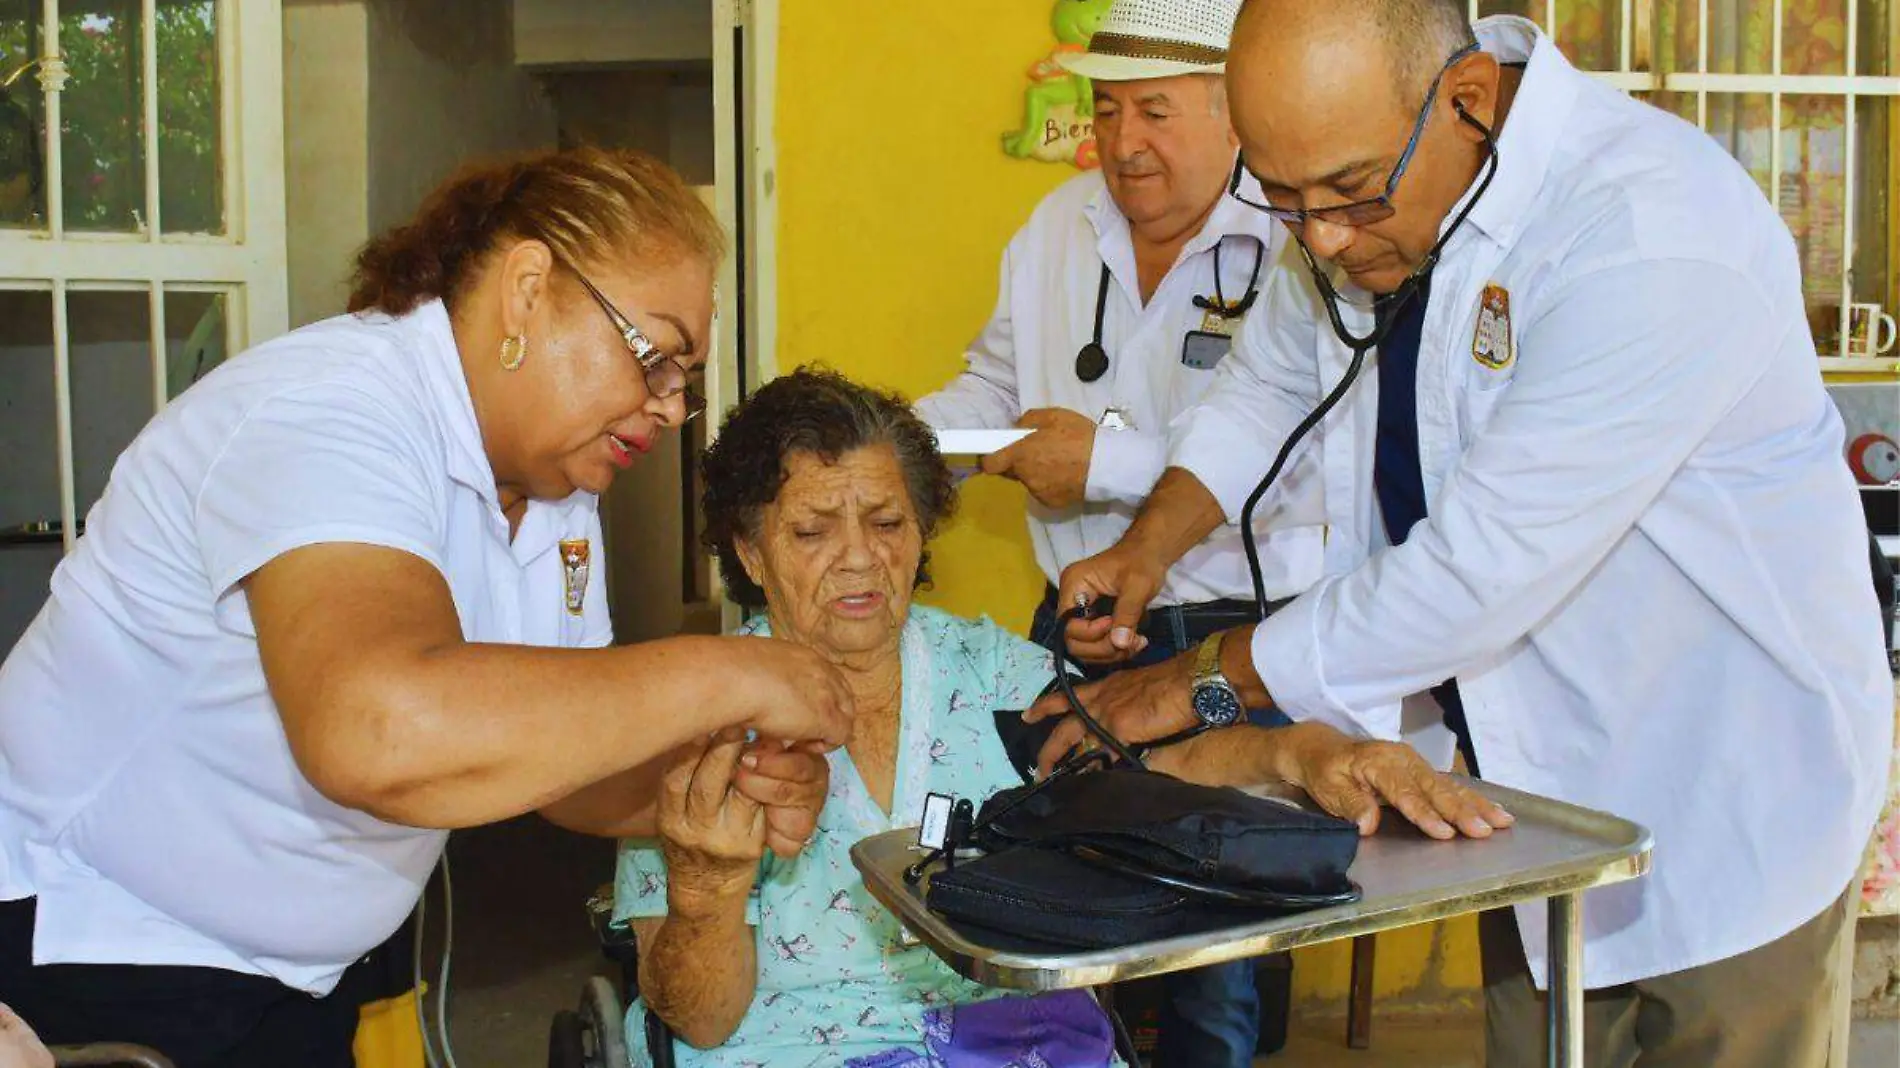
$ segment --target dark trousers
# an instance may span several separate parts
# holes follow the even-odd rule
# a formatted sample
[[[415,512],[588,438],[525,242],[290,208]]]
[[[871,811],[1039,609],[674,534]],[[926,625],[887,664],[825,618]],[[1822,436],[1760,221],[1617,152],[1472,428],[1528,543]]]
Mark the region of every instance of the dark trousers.
[[[1163,979],[1167,995],[1162,1014],[1155,1062],[1162,1068],[1244,1068],[1251,1065],[1259,1039],[1259,1000],[1254,978],[1255,961],[1242,960],[1169,974]],[[1151,608],[1144,618],[1139,632],[1150,642],[1140,655],[1122,664],[1085,667],[1085,674],[1097,679],[1118,670],[1155,664],[1197,647],[1208,635],[1258,621],[1259,612],[1245,602],[1223,601],[1197,605]],[[1057,620],[1052,589],[1036,611],[1031,639],[1046,645]],[[1290,722],[1278,709],[1249,710],[1249,720],[1261,726],[1282,726]]]
[[[354,1068],[353,1042],[363,998],[358,989],[367,975],[353,967],[329,997],[317,998],[261,976],[203,967],[102,964],[33,965],[31,955],[36,899],[0,903],[0,1001],[12,1006],[48,1045],[123,1042],[152,1047],[182,1068]]]

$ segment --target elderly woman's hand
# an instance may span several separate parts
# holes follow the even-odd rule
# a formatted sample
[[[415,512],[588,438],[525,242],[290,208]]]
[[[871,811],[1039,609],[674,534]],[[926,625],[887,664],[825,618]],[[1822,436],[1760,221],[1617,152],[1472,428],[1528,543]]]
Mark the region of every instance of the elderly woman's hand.
[[[735,778],[736,790],[765,808],[766,846],[786,861],[795,857],[812,838],[829,789],[829,765],[820,742],[791,746],[766,740],[747,747]]]
[[[54,1061],[50,1051],[41,1043],[32,1029],[8,1005],[0,1004],[0,1068],[52,1068]]]
[[[1460,835],[1480,839],[1515,822],[1508,812],[1457,779],[1438,773],[1409,744],[1353,739],[1325,725],[1306,723],[1269,732],[1289,747],[1280,765],[1324,810],[1357,823],[1363,836],[1376,832],[1383,803],[1392,806],[1427,835],[1444,840]]]
[[[659,809],[659,826],[668,874],[670,910],[679,913],[713,907],[751,893],[765,846],[765,809],[735,787],[734,778],[747,742],[743,731],[730,729],[716,735],[704,746],[682,750],[664,776]]]

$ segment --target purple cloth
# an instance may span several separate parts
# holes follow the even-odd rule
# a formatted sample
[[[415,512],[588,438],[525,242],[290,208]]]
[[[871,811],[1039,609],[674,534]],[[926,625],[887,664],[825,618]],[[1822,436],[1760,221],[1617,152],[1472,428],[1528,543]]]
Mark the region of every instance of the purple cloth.
[[[1113,1035],[1106,1015],[1088,992],[1070,989],[1031,997],[1008,997],[934,1011],[926,1016],[926,1044],[946,1068],[1108,1068],[1113,1054]]]
[[[925,1015],[925,1051],[900,1048],[850,1060],[845,1068],[1109,1068],[1114,1054],[1112,1028],[1104,1012],[1087,991],[1068,990],[1027,997],[1008,997],[930,1011]]]
[[[929,1055],[915,1050],[903,1048],[895,1048],[872,1055],[854,1058],[846,1062],[845,1068],[932,1068],[935,1063]]]

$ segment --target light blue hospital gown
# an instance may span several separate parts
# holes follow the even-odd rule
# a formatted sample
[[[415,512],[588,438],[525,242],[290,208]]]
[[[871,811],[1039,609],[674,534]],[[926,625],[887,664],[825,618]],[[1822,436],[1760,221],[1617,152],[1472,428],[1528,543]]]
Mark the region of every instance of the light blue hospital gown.
[[[754,1002],[733,1036],[723,1046],[702,1052],[676,1042],[678,1065],[789,1068],[842,1065],[848,1059],[895,1047],[922,1047],[923,1015],[929,1007],[974,1002],[1003,994],[962,980],[924,947],[906,941],[897,922],[867,893],[848,856],[851,845],[868,836],[919,823],[924,797],[933,791],[978,802],[996,790],[1021,783],[995,731],[993,710],[1026,708],[1053,677],[1049,653],[986,620],[973,621],[916,605],[902,634],[903,688],[900,737],[891,817],[878,808],[843,749],[830,755],[831,786],[812,843],[790,864],[768,855],[747,918],[757,929],[758,982]],[[665,867],[657,842],[624,843],[618,862],[615,897],[616,919],[661,917],[666,909]],[[643,1030],[644,1008],[637,1003],[627,1017],[628,1046],[635,1066],[650,1066]],[[765,635],[769,628],[759,619],[740,632]]]

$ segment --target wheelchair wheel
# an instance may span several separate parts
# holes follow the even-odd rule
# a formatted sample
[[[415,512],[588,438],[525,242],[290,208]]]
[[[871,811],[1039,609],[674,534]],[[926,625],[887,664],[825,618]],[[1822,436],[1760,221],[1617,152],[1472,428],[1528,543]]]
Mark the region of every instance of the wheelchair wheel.
[[[585,1030],[579,1014],[569,1011],[562,1011],[555,1014],[550,1025],[548,1045],[548,1068],[592,1068],[587,1059]]]
[[[589,979],[583,987],[579,1015],[592,1041],[590,1047],[596,1057],[599,1068],[628,1068],[630,1061],[625,1039],[624,1024],[626,1009],[611,982],[597,976]]]

